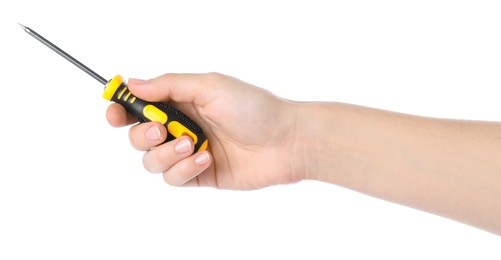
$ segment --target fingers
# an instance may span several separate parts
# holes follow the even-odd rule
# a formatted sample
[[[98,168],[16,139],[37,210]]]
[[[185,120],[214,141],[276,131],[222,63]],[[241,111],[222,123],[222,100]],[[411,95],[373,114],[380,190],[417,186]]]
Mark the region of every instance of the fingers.
[[[163,173],[164,179],[168,184],[176,186],[181,186],[193,179],[209,167],[211,160],[211,156],[206,150],[193,155],[192,154],[194,147],[192,140],[189,137],[185,136],[159,146],[146,152],[143,158],[143,162],[145,169],[153,173]]]
[[[193,179],[210,166],[211,160],[211,156],[206,150],[193,155],[194,145],[192,139],[187,136],[183,136],[172,141],[162,144],[167,136],[167,132],[165,128],[162,124],[154,122],[150,122],[132,126],[129,132],[129,135],[132,146],[139,150],[147,151],[143,158],[143,163],[146,170],[153,173],[163,173],[165,181],[169,184],[176,186],[181,186],[188,182]]]
[[[128,113],[126,111],[124,107],[116,103],[112,103],[107,109],[106,114],[107,119],[110,124],[114,127],[120,127],[132,124],[138,121],[137,120],[137,119]]]
[[[139,124],[134,126],[130,128],[129,133],[129,139],[132,146],[137,150],[146,151],[162,143],[166,140],[168,134],[165,126],[160,123],[156,122],[149,122],[147,123]]]
[[[160,101],[173,100],[177,102],[187,102],[194,103],[198,105],[203,105],[212,100],[210,96],[212,92],[210,90],[217,86],[221,86],[223,81],[229,77],[217,73],[195,74],[171,74],[166,74],[147,81],[133,79],[129,79],[128,84],[131,91],[132,92],[139,97],[151,101]]]
[[[164,172],[163,176],[166,183],[175,186],[182,186],[190,182],[190,186],[195,186],[191,182],[200,174],[209,167],[212,159],[208,151],[202,151],[190,157],[179,162]],[[200,185],[197,182],[196,186]]]
[[[194,147],[190,137],[184,136],[177,139],[154,148],[145,153],[143,159],[143,163],[146,170],[153,173],[160,173],[165,171],[177,162],[190,156],[193,151]]]
[[[167,143],[163,143],[168,134],[165,126],[159,123],[149,122],[131,127],[129,134],[130,141],[133,147],[146,152],[143,158],[143,163],[146,170],[156,173],[163,173],[164,178],[167,183],[175,186],[190,185],[198,185],[197,176],[210,166],[212,159],[209,152],[203,151],[192,155],[194,148],[193,141],[188,137],[181,137]],[[168,74],[146,81],[133,79],[129,79],[128,84],[130,91],[139,98],[151,101],[165,101],[170,100],[191,103],[202,106],[213,100],[213,96],[219,94],[214,89],[222,84],[228,77],[215,73],[206,74]],[[106,114],[108,121],[112,126],[117,127],[128,125],[137,122],[136,118],[127,113],[121,104],[111,104],[108,108]]]

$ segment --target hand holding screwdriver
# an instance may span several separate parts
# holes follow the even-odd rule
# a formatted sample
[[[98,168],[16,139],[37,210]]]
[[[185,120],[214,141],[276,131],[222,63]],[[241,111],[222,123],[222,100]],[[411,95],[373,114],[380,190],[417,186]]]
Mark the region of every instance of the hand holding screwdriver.
[[[143,161],[146,170],[156,173],[162,173],[167,183],[178,186],[208,186],[226,189],[254,189],[277,184],[296,182],[303,178],[301,167],[295,167],[300,160],[296,160],[293,156],[296,127],[294,106],[264,90],[230,77],[214,73],[207,74],[167,74],[148,81],[129,80],[129,88],[135,96],[151,102],[156,102],[168,100],[184,111],[202,126],[211,141],[211,157],[207,151],[192,155],[193,145],[188,137],[161,144],[167,133],[161,124],[152,122],[132,126],[130,130],[130,141],[136,149],[146,151]],[[112,104],[107,111],[107,118],[112,126],[124,126],[136,122],[119,104]]]
[[[165,181],[174,185],[193,184],[223,188],[248,189],[299,180],[299,178],[290,178],[289,170],[270,166],[279,157],[287,156],[290,152],[286,149],[277,154],[279,146],[290,146],[292,142],[282,142],[287,139],[294,123],[288,119],[289,114],[280,109],[285,103],[270,93],[234,79],[217,74],[195,75],[168,75],[149,81],[131,80],[129,88],[120,76],[116,76],[108,82],[101,76],[28,27],[18,24],[24,31],[106,86],[103,97],[117,103],[110,106],[107,119],[115,126],[127,124],[137,120],[141,122],[152,122],[134,126],[131,130],[131,141],[136,148],[150,151],[145,154],[145,167],[154,172],[164,172]],[[210,165],[211,157],[207,151],[208,141],[201,128],[187,116],[168,104],[159,101],[177,101],[176,106],[186,112],[210,131],[218,146],[211,149],[219,162],[199,177],[196,177]],[[263,162],[258,168],[249,163],[242,178],[237,173],[243,166],[240,156]],[[144,137],[134,133],[146,129]],[[140,94],[139,98],[133,95],[134,91]],[[185,160],[191,153],[198,153]],[[142,83],[146,88],[137,88]],[[174,136],[178,140],[171,141]],[[173,148],[177,153],[172,153]]]

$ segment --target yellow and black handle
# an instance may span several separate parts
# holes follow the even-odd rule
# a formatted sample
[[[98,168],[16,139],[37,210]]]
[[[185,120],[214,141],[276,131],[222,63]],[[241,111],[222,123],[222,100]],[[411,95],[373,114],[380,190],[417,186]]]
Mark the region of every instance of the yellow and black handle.
[[[166,142],[185,135],[191,137],[195,146],[194,152],[205,150],[208,145],[208,141],[200,126],[199,126],[187,116],[173,107],[165,103],[155,102],[147,102],[132,95],[123,79],[119,74],[110,80],[104,89],[103,98],[121,104],[129,113],[138,118],[139,122],[148,122],[152,121],[164,124],[168,131],[168,135]]]

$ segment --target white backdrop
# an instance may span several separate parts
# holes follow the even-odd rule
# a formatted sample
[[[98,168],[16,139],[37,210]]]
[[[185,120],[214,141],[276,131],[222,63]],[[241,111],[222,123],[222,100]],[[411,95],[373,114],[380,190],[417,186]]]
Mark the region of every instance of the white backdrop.
[[[294,185],[272,187],[256,191],[223,191],[207,188],[175,188],[164,184],[161,176],[149,174],[142,168],[141,153],[129,146],[126,128],[114,129],[107,124],[104,114],[108,103],[101,98],[102,86],[23,32],[15,23],[20,22],[34,29],[107,78],[119,73],[126,77],[150,78],[167,72],[222,72],[267,89],[287,99],[339,101],[426,116],[501,121],[501,4],[497,1],[355,1],[115,1],[33,1],[3,1],[0,5],[0,72],[2,87],[0,107],[3,117],[0,139],[0,259],[297,259],[501,259],[501,239],[497,236],[444,218],[376,199],[333,185],[315,182],[304,182]]]

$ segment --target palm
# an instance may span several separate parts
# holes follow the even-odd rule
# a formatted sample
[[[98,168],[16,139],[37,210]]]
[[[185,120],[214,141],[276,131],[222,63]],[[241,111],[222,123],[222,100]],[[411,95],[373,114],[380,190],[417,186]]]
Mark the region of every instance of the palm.
[[[209,148],[214,158],[214,163],[203,173],[198,176],[198,184],[204,186],[211,186],[228,189],[252,189],[282,183],[286,183],[294,181],[289,165],[289,155],[292,145],[289,136],[293,134],[292,120],[289,115],[284,114],[282,107],[286,103],[266,91],[239,81],[229,78],[221,83],[229,85],[215,94],[208,93],[212,96],[207,98],[207,103],[197,107],[197,111],[200,117],[205,124],[206,133],[210,141]]]

